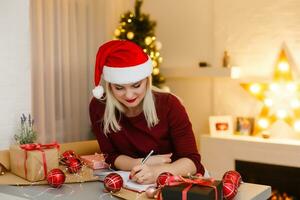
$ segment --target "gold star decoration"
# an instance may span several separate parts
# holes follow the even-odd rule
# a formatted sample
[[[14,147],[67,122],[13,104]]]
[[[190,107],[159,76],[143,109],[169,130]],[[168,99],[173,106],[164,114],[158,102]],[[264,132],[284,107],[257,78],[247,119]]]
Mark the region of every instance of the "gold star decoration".
[[[272,81],[269,83],[241,83],[241,86],[248,91],[248,92],[259,100],[262,101],[263,105],[255,125],[255,133],[266,130],[275,122],[278,120],[282,120],[294,128],[295,131],[300,131],[300,84],[294,80],[292,73],[291,67],[288,59],[284,50],[282,49],[279,55],[275,64],[274,72]]]

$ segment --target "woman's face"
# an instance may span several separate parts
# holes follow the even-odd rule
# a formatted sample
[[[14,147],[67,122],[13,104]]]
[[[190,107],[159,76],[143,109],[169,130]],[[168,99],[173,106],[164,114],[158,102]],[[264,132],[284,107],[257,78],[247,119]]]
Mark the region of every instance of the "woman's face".
[[[146,91],[147,83],[147,78],[144,79],[135,83],[127,84],[110,84],[111,86],[112,93],[117,100],[128,108],[133,108],[139,105],[143,99],[145,95]]]

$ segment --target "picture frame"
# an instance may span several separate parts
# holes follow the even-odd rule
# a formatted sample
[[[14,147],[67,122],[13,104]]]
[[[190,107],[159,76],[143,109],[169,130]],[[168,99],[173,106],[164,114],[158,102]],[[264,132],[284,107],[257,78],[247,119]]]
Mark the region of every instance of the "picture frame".
[[[210,116],[209,119],[210,134],[213,136],[229,135],[233,135],[234,131],[233,130],[233,117],[228,115],[224,115],[222,116]]]
[[[236,134],[239,135],[245,135],[249,136],[253,134],[254,128],[254,122],[255,122],[253,117],[237,117],[236,120]]]

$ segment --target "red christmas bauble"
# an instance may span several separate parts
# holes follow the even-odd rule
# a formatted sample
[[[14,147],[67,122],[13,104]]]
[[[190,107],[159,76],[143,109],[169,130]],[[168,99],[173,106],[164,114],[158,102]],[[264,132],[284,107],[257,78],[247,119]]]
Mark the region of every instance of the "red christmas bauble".
[[[74,151],[72,150],[69,150],[65,151],[62,155],[63,158],[68,159],[70,157],[76,157],[76,155]]]
[[[238,191],[238,187],[239,187],[242,181],[241,176],[237,171],[231,170],[232,171],[227,171],[223,176],[222,180],[223,184],[223,193],[224,199],[229,200],[233,199],[236,195]]]
[[[242,179],[240,173],[236,171],[232,170],[228,171],[223,175],[223,176],[222,180],[226,182],[228,180],[232,181],[237,187],[239,187],[242,181]]]
[[[65,151],[62,155],[61,153],[60,159],[60,163],[64,165],[66,165],[67,160],[72,157],[76,158],[77,156],[73,150],[69,150]]]
[[[157,187],[161,187],[165,185],[167,182],[169,177],[172,176],[173,176],[173,174],[169,172],[164,172],[162,173],[158,176],[156,181]]]
[[[47,175],[47,181],[49,185],[55,188],[60,188],[65,181],[66,176],[65,175],[63,171],[57,168],[50,170],[48,174]]]
[[[79,172],[82,167],[82,161],[81,163],[80,159],[74,157],[70,157],[66,162],[67,168],[70,173],[75,173]]]
[[[123,180],[121,176],[119,174],[115,173],[111,173],[107,175],[104,179],[104,186],[107,191],[112,192],[116,192],[120,191],[121,187],[122,189],[123,184]]]
[[[237,192],[237,187],[233,182],[227,181],[229,182],[223,182],[223,195],[224,199],[229,200],[231,200],[236,196]]]

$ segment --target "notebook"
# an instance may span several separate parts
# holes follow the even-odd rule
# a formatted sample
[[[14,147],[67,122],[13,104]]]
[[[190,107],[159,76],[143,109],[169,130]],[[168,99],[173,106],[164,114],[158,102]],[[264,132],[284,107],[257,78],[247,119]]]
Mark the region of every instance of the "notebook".
[[[135,191],[140,193],[146,191],[147,188],[151,186],[155,186],[155,184],[140,184],[130,180],[129,177],[130,171],[117,171],[99,170],[94,170],[94,174],[95,176],[99,176],[101,182],[102,181],[103,181],[106,175],[107,175],[112,172],[117,173],[123,178],[123,187],[127,189]]]

